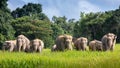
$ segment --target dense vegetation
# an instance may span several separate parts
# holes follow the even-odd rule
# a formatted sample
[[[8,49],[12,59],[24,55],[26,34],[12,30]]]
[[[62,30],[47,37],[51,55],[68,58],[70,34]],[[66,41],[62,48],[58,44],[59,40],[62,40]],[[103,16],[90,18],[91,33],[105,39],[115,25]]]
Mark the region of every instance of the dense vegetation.
[[[117,41],[118,42],[120,42],[120,8],[116,9],[117,10],[102,12],[92,13],[87,13],[87,14],[83,12],[80,13],[80,18],[77,22],[75,19],[66,20],[68,19],[64,16],[62,17],[53,16],[52,21],[50,21],[48,17],[42,11],[42,6],[41,4],[37,4],[29,3],[25,5],[21,8],[17,8],[16,10],[12,11],[11,12],[9,8],[7,8],[7,0],[0,0],[0,48],[5,40],[8,40],[15,39],[18,35],[23,34],[26,36],[31,40],[37,38],[38,38],[42,39],[45,43],[45,47],[51,47],[54,43],[55,38],[59,35],[64,34],[69,34],[75,37],[79,37],[82,36],[86,37],[90,40],[96,39],[100,40],[103,35],[109,32],[115,33],[118,36]]]
[[[2,52],[0,51],[1,56],[0,57],[0,68],[119,68],[120,66],[120,62],[119,58],[120,54],[120,44],[117,44],[114,51],[113,52],[107,51],[109,52],[97,52],[93,51],[95,52],[86,51],[82,52],[84,51],[77,51],[73,50],[75,51],[58,52],[51,52],[50,49],[46,49],[41,53],[26,53],[20,52],[22,53],[14,52]]]

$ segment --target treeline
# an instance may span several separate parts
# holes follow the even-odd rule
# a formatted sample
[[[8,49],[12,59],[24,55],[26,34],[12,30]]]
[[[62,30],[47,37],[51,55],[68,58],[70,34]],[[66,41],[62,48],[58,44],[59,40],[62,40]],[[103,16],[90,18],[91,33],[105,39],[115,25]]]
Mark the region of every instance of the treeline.
[[[120,42],[120,8],[112,11],[101,12],[93,13],[84,14],[86,13],[81,13],[80,19],[76,24],[75,22],[74,31],[74,35],[75,37],[84,36],[88,38],[90,40],[94,39],[101,40],[102,36],[105,35],[105,34],[110,32],[115,34],[119,37],[117,37],[117,42]]]
[[[69,34],[75,37],[79,37],[82,36],[86,37],[90,40],[95,39],[100,40],[103,35],[109,32],[115,33],[118,36],[117,41],[118,42],[120,42],[120,8],[112,11],[101,12],[93,13],[92,12],[87,14],[86,15],[83,11],[80,15],[80,19],[77,21],[75,21],[75,19],[66,20],[68,19],[64,16],[63,17],[59,17],[53,16],[52,21],[50,21],[48,17],[42,12],[42,6],[41,4],[37,4],[29,3],[25,5],[21,8],[17,8],[16,10],[12,11],[11,12],[9,8],[7,8],[7,0],[0,0],[0,46],[2,46],[2,43],[6,40],[8,40],[15,39],[18,35],[23,34],[31,40],[37,38],[38,38],[42,39],[45,43],[45,47],[51,47],[54,43],[54,41],[58,35],[65,34]]]

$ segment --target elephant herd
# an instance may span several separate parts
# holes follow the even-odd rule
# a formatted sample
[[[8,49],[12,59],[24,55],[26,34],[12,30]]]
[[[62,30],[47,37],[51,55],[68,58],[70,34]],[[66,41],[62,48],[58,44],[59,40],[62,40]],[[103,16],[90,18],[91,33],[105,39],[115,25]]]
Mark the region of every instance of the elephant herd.
[[[52,52],[57,51],[73,50],[74,49],[78,50],[83,51],[87,50],[89,46],[89,50],[92,51],[109,51],[107,50],[113,51],[114,47],[116,43],[116,38],[118,37],[114,34],[112,33],[108,33],[102,37],[101,41],[97,40],[93,40],[88,43],[88,39],[84,37],[74,38],[70,35],[64,34],[65,35],[60,35],[56,38],[55,43],[51,48],[51,50]],[[15,51],[22,52],[20,51],[27,52],[42,52],[42,51],[44,48],[44,42],[40,39],[35,39],[30,41],[28,38],[23,35],[19,35],[16,39],[17,40],[12,40],[6,41],[4,42],[2,47],[3,51],[7,50],[11,52],[14,51]]]
[[[102,37],[101,41],[97,40],[93,40],[88,43],[88,39],[84,37],[82,37],[74,39],[72,36],[68,35],[61,35],[56,38],[55,45],[52,46],[51,51],[60,51],[69,50],[73,50],[74,47],[76,50],[84,51],[88,49],[89,46],[89,50],[92,51],[109,51],[107,50],[113,51],[114,47],[116,43],[116,38],[118,37],[114,34],[112,33],[108,33]]]
[[[5,41],[3,44],[2,49],[3,51],[7,50],[11,52],[13,51],[17,51],[20,52],[20,51],[27,52],[42,52],[43,48],[44,48],[44,44],[42,40],[38,39],[31,40],[31,41],[26,37],[24,35],[20,35],[15,39],[17,40],[13,40]]]

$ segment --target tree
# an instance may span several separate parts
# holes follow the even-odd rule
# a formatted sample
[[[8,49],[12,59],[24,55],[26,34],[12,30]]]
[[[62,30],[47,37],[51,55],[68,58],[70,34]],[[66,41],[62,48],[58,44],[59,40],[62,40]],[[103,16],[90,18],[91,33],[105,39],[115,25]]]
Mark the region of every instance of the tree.
[[[96,39],[101,40],[101,38],[105,33],[105,27],[103,27],[103,25],[107,19],[111,17],[112,15],[112,13],[110,12],[105,13],[103,12],[99,12],[95,13],[89,13],[87,14],[81,13],[81,18],[80,16],[81,19],[75,24],[74,31],[74,36],[78,37],[82,36],[86,37],[90,40]]]
[[[62,28],[55,23],[51,23],[53,24],[51,26],[53,31],[52,38],[55,40],[57,37],[58,36],[62,34],[64,34],[64,32]]]
[[[22,8],[18,8],[11,13],[14,18],[16,18],[26,16],[34,16],[35,18],[35,16],[39,17],[40,20],[49,20],[47,16],[43,13],[42,12],[42,6],[43,5],[39,4],[28,3],[28,4],[23,6]]]
[[[75,22],[74,24],[74,19],[70,19],[68,22],[67,19],[65,16],[61,17],[59,17],[53,16],[52,21],[53,19],[53,23],[55,23],[60,29],[61,27],[64,32],[64,34],[71,34],[72,36],[74,27]]]
[[[2,44],[5,40],[9,40],[14,39],[14,35],[15,31],[12,26],[11,24],[12,16],[7,12],[1,11],[0,9],[0,45],[2,45]]]
[[[33,19],[35,18],[28,16],[24,16],[20,18],[15,18],[17,19],[13,20],[12,24],[14,28],[16,31],[15,36],[17,36],[21,34],[23,34],[29,38],[31,40],[35,39],[36,38],[42,39],[45,43],[45,47],[51,47],[49,46],[53,45],[53,41],[52,36],[53,31],[52,30],[50,21],[46,21],[37,19]]]
[[[9,0],[0,0],[0,10],[1,10],[5,12],[9,12],[10,14],[10,11],[7,7],[7,1]]]
[[[112,11],[112,16],[111,17],[106,19],[105,23],[103,24],[103,28],[104,27],[106,32],[109,33],[107,32],[111,32],[117,35],[118,37],[117,38],[117,42],[120,42],[120,8],[118,9],[117,9],[114,11]]]
[[[41,4],[37,4],[29,3],[28,4],[23,6],[22,8],[18,8],[12,12],[12,16],[15,18],[25,16],[32,16],[32,14],[40,14],[42,11]]]

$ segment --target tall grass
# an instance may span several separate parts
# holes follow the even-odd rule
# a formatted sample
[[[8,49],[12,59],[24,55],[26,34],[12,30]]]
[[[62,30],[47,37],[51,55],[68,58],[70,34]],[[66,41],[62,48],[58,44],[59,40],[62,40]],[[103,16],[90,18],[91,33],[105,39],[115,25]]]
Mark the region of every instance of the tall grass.
[[[78,51],[74,50],[74,51],[58,52],[51,52],[50,49],[46,49],[41,53],[28,53],[20,52],[22,53],[14,52],[4,52],[0,51],[0,68],[120,68],[120,44],[117,44],[115,47],[114,51],[113,52],[109,51],[105,52],[99,52],[83,51],[85,52],[81,51]]]

